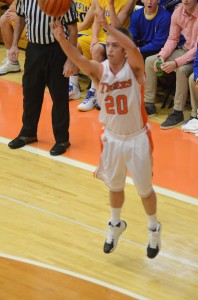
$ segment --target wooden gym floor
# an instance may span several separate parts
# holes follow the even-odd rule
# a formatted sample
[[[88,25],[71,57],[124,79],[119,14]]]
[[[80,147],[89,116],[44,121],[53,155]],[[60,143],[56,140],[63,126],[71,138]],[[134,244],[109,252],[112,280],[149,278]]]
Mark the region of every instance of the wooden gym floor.
[[[102,300],[149,299],[157,300],[178,299],[198,299],[198,266],[197,247],[198,223],[197,219],[198,189],[197,185],[198,171],[198,137],[182,132],[180,128],[164,131],[160,130],[159,125],[166,116],[168,109],[160,110],[158,105],[158,115],[149,121],[152,127],[155,148],[154,153],[154,175],[153,180],[158,196],[159,218],[162,224],[162,250],[156,259],[150,260],[145,257],[145,248],[147,240],[146,218],[137,193],[131,181],[127,178],[126,191],[126,201],[122,216],[127,222],[128,226],[115,252],[109,255],[103,254],[102,249],[105,238],[106,225],[109,217],[108,191],[102,182],[93,178],[92,174],[97,164],[100,154],[99,135],[101,126],[98,122],[98,110],[83,113],[76,110],[79,100],[70,101],[71,117],[70,133],[71,137],[71,146],[65,154],[59,157],[50,157],[49,150],[54,144],[50,120],[51,102],[48,92],[46,92],[38,133],[39,142],[18,150],[12,150],[7,147],[7,143],[18,134],[21,124],[22,102],[21,73],[5,75],[0,78],[0,162],[1,166],[0,185],[0,207],[1,211],[0,224],[0,300],[80,299]],[[86,94],[87,81],[81,77],[82,97]],[[0,46],[0,60],[5,55],[4,48]],[[20,51],[20,61],[23,68],[24,52]],[[187,117],[190,110],[186,110]]]

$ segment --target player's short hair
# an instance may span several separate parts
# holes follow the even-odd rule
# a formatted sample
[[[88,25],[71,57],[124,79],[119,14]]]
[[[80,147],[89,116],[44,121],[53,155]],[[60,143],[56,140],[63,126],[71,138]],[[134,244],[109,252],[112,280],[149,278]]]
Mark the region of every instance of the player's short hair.
[[[127,29],[123,27],[116,27],[117,30],[121,32],[127,36],[133,41],[133,37],[130,31]]]

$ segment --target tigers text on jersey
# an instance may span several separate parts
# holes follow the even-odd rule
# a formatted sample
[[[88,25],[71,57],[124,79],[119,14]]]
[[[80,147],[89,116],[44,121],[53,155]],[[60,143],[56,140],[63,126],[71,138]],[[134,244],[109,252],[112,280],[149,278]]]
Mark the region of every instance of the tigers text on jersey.
[[[99,121],[104,124],[107,129],[112,132],[119,135],[126,135],[134,133],[140,131],[144,126],[144,122],[142,116],[141,104],[143,106],[143,96],[141,92],[141,85],[137,81],[129,64],[127,60],[121,70],[114,76],[110,69],[108,60],[106,60],[102,63],[104,67],[102,75],[97,94],[99,95],[97,101],[101,108],[99,116]]]

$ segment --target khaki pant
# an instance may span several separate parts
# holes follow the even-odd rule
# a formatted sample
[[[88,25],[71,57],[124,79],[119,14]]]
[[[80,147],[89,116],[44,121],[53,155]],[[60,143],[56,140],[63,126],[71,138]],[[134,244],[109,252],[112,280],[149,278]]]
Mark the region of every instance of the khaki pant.
[[[187,98],[189,85],[188,84],[188,79],[190,75],[193,71],[193,64],[191,63],[178,67],[176,70],[176,90],[174,100],[174,109],[178,111],[183,111]],[[154,62],[156,61],[158,55],[148,56],[145,62],[146,81],[145,90],[145,102],[152,103],[156,102],[155,101],[157,90],[157,77],[153,69]],[[183,55],[188,51],[186,50],[182,48],[183,49],[177,49],[167,58],[166,62],[170,61],[174,61],[177,58]]]
[[[191,74],[190,78],[189,76],[189,81],[190,97],[192,110],[191,111],[191,116],[193,117],[197,117],[198,111],[197,112],[198,108],[198,89],[195,88],[194,75],[195,74]]]

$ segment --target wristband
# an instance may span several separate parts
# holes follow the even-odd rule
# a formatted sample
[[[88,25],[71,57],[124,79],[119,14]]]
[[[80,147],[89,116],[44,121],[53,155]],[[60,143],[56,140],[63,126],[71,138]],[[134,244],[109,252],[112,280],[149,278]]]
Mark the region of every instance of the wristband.
[[[177,68],[178,68],[178,64],[176,60],[174,60],[175,63]]]

